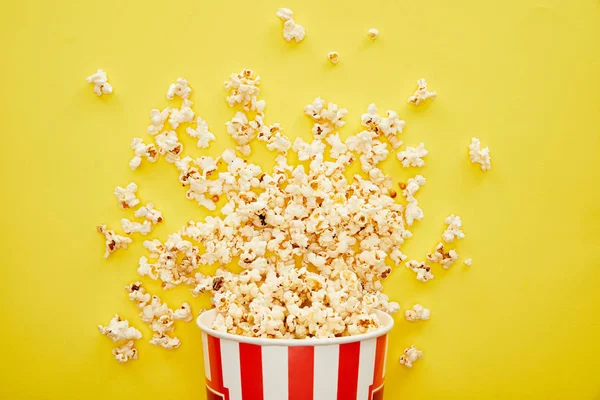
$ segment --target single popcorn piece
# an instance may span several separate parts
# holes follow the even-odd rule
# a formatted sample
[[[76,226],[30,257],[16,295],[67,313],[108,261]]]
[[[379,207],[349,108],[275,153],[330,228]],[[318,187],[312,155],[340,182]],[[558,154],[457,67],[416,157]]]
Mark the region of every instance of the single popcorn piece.
[[[209,142],[216,140],[215,135],[209,131],[208,125],[201,117],[197,116],[195,122],[196,124],[196,128],[188,127],[186,131],[190,137],[197,139],[197,148],[205,148],[209,147]]]
[[[166,94],[167,99],[172,100],[176,95],[182,99],[188,99],[189,95],[191,94],[192,90],[189,86],[189,82],[183,78],[179,77],[176,82],[170,85]]]
[[[144,235],[146,235],[151,232],[152,228],[152,224],[147,220],[142,223],[137,222],[133,222],[126,218],[122,218],[121,223],[122,227],[126,234],[137,233]]]
[[[305,28],[302,26],[296,23],[293,19],[289,19],[284,22],[283,35],[284,39],[290,43],[293,39],[295,42],[299,42],[303,40],[305,36]]]
[[[134,216],[137,218],[144,218],[149,221],[154,225],[158,223],[162,222],[163,218],[162,217],[162,213],[154,208],[154,203],[149,203],[145,206],[143,206],[134,212]]]
[[[190,305],[186,302],[184,302],[180,308],[174,311],[173,316],[174,319],[179,320],[186,322],[190,322],[193,318],[192,311]]]
[[[132,170],[136,170],[139,166],[143,158],[146,158],[149,162],[153,163],[157,161],[159,154],[157,149],[154,144],[150,144],[146,145],[141,138],[134,138],[131,143],[131,147],[134,151],[134,155],[133,159],[129,163],[129,165]]]
[[[406,150],[397,153],[397,158],[401,161],[404,168],[413,167],[423,167],[425,163],[422,158],[428,155],[428,152],[425,148],[422,141],[417,148],[408,146],[407,145]]]
[[[86,82],[94,84],[94,91],[98,97],[104,94],[111,94],[113,91],[113,89],[109,82],[108,84],[107,76],[106,72],[99,68],[96,73],[86,78]]]
[[[379,31],[375,28],[371,28],[370,30],[369,28],[368,35],[369,37],[374,40],[377,39],[378,35],[379,35]]]
[[[453,242],[455,238],[460,239],[464,238],[465,236],[461,229],[462,224],[461,218],[453,214],[446,218],[445,222],[448,226],[442,235],[442,239],[447,243]]]
[[[117,198],[119,202],[120,208],[127,209],[136,206],[141,201],[137,198],[135,194],[138,188],[134,182],[131,182],[124,188],[117,186],[114,192],[114,194]]]
[[[421,351],[417,349],[413,344],[411,347],[405,349],[404,354],[400,357],[399,362],[402,366],[403,365],[408,368],[412,368],[414,362],[418,360],[423,358],[423,355]]]
[[[476,138],[472,138],[471,144],[469,146],[469,155],[471,163],[476,163],[480,164],[482,171],[487,171],[491,169],[491,160],[489,148],[487,146],[481,150],[481,144],[480,139]]]
[[[113,349],[112,353],[117,361],[122,363],[127,362],[130,360],[138,360],[138,351],[134,345],[134,341],[129,341]]]
[[[169,123],[174,130],[181,124],[193,122],[195,115],[191,107],[194,104],[189,100],[185,98],[182,102],[182,105],[180,109],[174,108],[171,109],[169,120]]]
[[[447,252],[444,249],[443,243],[439,243],[436,247],[435,252],[427,254],[427,258],[430,262],[439,263],[445,269],[449,269],[459,257],[459,254],[453,249]]]
[[[417,106],[426,100],[430,98],[433,100],[437,94],[435,91],[429,92],[427,88],[427,83],[424,78],[417,81],[418,87],[414,94],[408,98],[408,102],[413,104]]]
[[[107,229],[106,225],[97,225],[97,231],[105,236],[105,251],[104,258],[109,258],[110,254],[120,248],[126,249],[127,247],[132,241],[130,238],[123,236],[117,235],[114,231]]]
[[[147,131],[150,135],[154,136],[158,134],[163,131],[164,127],[164,123],[168,120],[171,112],[171,109],[167,107],[161,111],[157,109],[152,109],[150,112],[151,121],[151,125],[148,127]]]
[[[108,326],[98,325],[98,328],[102,335],[106,336],[116,343],[126,341],[140,339],[142,336],[141,332],[135,328],[130,326],[128,321],[123,319],[117,314],[110,322]]]
[[[411,260],[406,263],[406,267],[410,269],[417,274],[416,279],[422,282],[427,282],[435,277],[431,271],[431,267],[424,262],[420,262],[413,260]]]
[[[292,19],[293,17],[293,11],[287,8],[279,8],[277,12],[276,11],[276,16],[280,18],[281,20],[285,22]]]
[[[428,320],[430,317],[430,310],[425,308],[419,304],[415,304],[412,308],[412,310],[405,310],[405,319],[410,322],[412,322],[422,320]]]
[[[467,258],[464,262],[464,264],[470,267],[472,264],[472,260],[470,257],[468,260]]]
[[[333,64],[337,64],[339,61],[339,53],[334,51],[333,52],[329,52],[327,57],[329,61]]]
[[[256,100],[261,88],[257,87],[260,83],[260,76],[254,77],[254,72],[249,69],[244,69],[239,73],[230,75],[229,79],[224,84],[224,88],[230,94],[225,98],[231,108],[240,103],[244,111],[255,111],[260,114],[264,111],[267,103],[263,100]]]
[[[160,134],[155,136],[155,141],[159,151],[159,154],[163,155],[166,162],[174,164],[180,159],[180,155],[183,151],[183,144],[179,142],[179,138],[176,131],[172,130],[168,131],[164,131]]]

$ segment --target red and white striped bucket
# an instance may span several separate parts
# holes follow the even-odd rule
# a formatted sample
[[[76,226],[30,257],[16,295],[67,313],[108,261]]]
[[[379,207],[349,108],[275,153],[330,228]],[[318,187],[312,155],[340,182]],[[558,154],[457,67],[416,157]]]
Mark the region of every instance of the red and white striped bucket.
[[[217,312],[213,309],[202,313],[196,321],[202,331],[205,374],[208,400],[382,400],[387,350],[387,334],[394,325],[393,318],[384,312],[376,311],[383,327],[367,334],[329,339],[269,339],[245,337],[216,331],[210,328]]]

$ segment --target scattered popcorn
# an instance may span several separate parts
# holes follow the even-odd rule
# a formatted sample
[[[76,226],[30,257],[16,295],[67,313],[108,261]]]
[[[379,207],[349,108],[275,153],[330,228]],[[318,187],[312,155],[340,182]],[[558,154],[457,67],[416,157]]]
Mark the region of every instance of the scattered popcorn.
[[[335,52],[329,52],[327,58],[328,56],[328,60],[333,64],[337,64],[339,61],[339,53],[334,51]]]
[[[131,147],[134,151],[134,157],[129,163],[129,165],[132,170],[136,170],[139,166],[141,164],[142,158],[146,158],[149,162],[153,163],[157,161],[159,154],[157,149],[154,144],[150,144],[146,145],[141,138],[134,138],[131,143]]]
[[[110,84],[107,79],[107,74],[102,69],[98,69],[96,73],[86,78],[87,82],[94,84],[94,91],[99,97],[103,94],[111,94],[113,90]]]
[[[130,360],[138,360],[138,351],[134,345],[134,341],[129,341],[113,349],[112,353],[117,361],[122,363],[126,362]]]
[[[482,172],[491,169],[491,161],[489,149],[487,146],[481,150],[481,141],[477,138],[472,138],[472,142],[469,146],[469,154],[471,163],[476,163],[480,164]]]
[[[379,31],[375,28],[371,28],[370,30],[369,28],[368,35],[369,37],[374,40],[377,39],[378,35],[379,35]]]
[[[404,120],[400,120],[397,113],[388,109],[386,118],[379,116],[377,108],[375,104],[370,104],[366,113],[361,115],[361,123],[370,131],[375,133],[380,136],[384,135],[393,149],[397,149],[402,145],[402,141],[398,140],[397,134],[402,132],[403,129],[406,124]]]
[[[180,155],[183,151],[183,144],[179,142],[178,134],[173,130],[165,131],[155,136],[155,141],[159,151],[159,154],[164,155],[164,159],[169,163],[174,163],[180,159]]]
[[[196,123],[196,128],[188,127],[186,131],[190,137],[198,139],[197,144],[197,148],[207,148],[210,142],[216,140],[215,135],[209,131],[208,125],[201,117],[197,116],[195,121]]]
[[[415,304],[412,309],[413,310],[405,310],[405,319],[410,322],[412,322],[422,320],[428,320],[430,317],[430,310],[425,308],[419,304]]]
[[[234,107],[235,105],[239,104],[243,107],[244,111],[255,111],[260,114],[264,111],[266,104],[263,100],[258,101],[257,97],[260,91],[259,85],[260,83],[260,76],[253,77],[255,73],[249,69],[245,69],[237,74],[231,74],[228,80],[224,84],[225,89],[229,94],[226,99],[230,107]]]
[[[188,99],[189,95],[191,94],[192,90],[189,86],[189,82],[182,78],[178,78],[175,83],[171,84],[168,89],[166,97],[170,100],[177,96],[183,99]]]
[[[465,236],[461,229],[462,225],[461,218],[453,214],[446,218],[445,222],[448,226],[442,235],[442,239],[447,243],[453,242],[455,238],[460,239],[464,238]]]
[[[131,182],[124,188],[117,186],[114,193],[118,200],[121,208],[124,209],[130,208],[136,206],[141,201],[136,197],[135,193],[138,189],[137,185],[133,182]]]
[[[146,235],[151,232],[152,224],[147,220],[142,223],[133,222],[126,218],[122,218],[121,223],[122,227],[126,234],[137,233],[144,235]]]
[[[174,323],[175,319],[187,320],[191,320],[191,310],[188,303],[184,303],[177,314],[178,318],[175,317],[175,312],[167,306],[167,304],[162,302],[158,296],[150,296],[141,286],[141,282],[134,282],[124,288],[128,291],[131,300],[137,303],[138,308],[142,310],[140,314],[142,321],[147,324],[154,333],[150,343],[167,349],[176,348],[180,346],[180,342],[178,338],[171,335],[175,328]]]
[[[426,179],[422,175],[418,175],[413,178],[409,178],[402,191],[402,195],[407,199],[407,204],[405,208],[405,219],[408,226],[412,226],[415,220],[420,221],[424,216],[422,209],[418,206],[418,202],[414,196],[421,186],[422,186],[426,183]]]
[[[98,324],[98,328],[102,335],[106,336],[116,343],[125,341],[134,340],[140,339],[142,336],[141,332],[135,328],[129,326],[129,322],[127,320],[123,320],[117,313],[107,327]]]
[[[425,164],[422,158],[428,155],[428,151],[424,148],[424,144],[422,141],[417,148],[408,146],[407,145],[406,150],[397,153],[397,158],[401,161],[404,168],[413,167],[421,167]]]
[[[259,115],[255,121],[249,121],[246,115],[242,112],[237,112],[231,121],[226,122],[227,132],[230,134],[237,145],[236,149],[245,156],[250,155],[251,150],[250,143],[257,135],[257,131],[262,125],[262,119]]]
[[[133,215],[137,218],[144,218],[151,222],[152,224],[156,224],[162,222],[163,218],[162,217],[162,213],[154,208],[154,203],[149,203],[145,206],[140,207]]]
[[[283,36],[286,41],[290,42],[295,39],[295,42],[299,42],[303,40],[305,36],[305,31],[304,27],[300,25],[295,23],[294,19],[289,19],[284,22]]]
[[[328,103],[326,108],[325,106],[326,102],[318,96],[312,103],[304,107],[305,115],[312,117],[315,123],[312,129],[312,132],[315,138],[322,139],[334,130],[344,125],[346,123],[341,119],[346,116],[348,112],[345,108],[340,109],[338,105],[333,103]]]
[[[149,134],[154,136],[163,131],[164,127],[164,123],[168,120],[171,112],[171,108],[166,108],[161,111],[157,109],[153,109],[150,111],[151,123],[147,130]]]
[[[107,229],[106,225],[97,225],[97,231],[105,236],[105,251],[104,258],[108,258],[113,252],[120,248],[125,248],[126,250],[128,244],[132,242],[130,238],[118,235],[114,231]]]
[[[413,95],[408,98],[408,102],[413,104],[417,106],[421,103],[430,98],[433,100],[437,94],[434,90],[432,93],[427,90],[427,82],[423,79],[417,80],[418,88]]]
[[[465,265],[470,266],[472,265],[472,260],[470,257],[468,260],[467,258],[464,262]]]
[[[287,8],[279,8],[277,12],[276,11],[276,16],[280,18],[281,20],[285,22],[292,19],[293,17],[293,11]]]
[[[459,254],[453,249],[448,252],[445,252],[443,243],[439,243],[436,247],[435,252],[427,254],[427,258],[430,262],[439,263],[445,269],[449,269],[459,257]]]
[[[424,262],[418,262],[414,260],[411,260],[406,263],[406,267],[410,269],[417,274],[416,279],[422,282],[426,282],[434,278],[434,276],[431,272],[431,267]]]
[[[191,107],[193,103],[189,100],[183,99],[181,109],[171,108],[170,111],[169,123],[173,129],[176,129],[180,124],[193,122],[195,116],[193,111]]]
[[[412,368],[413,363],[418,360],[423,358],[423,355],[421,351],[417,349],[414,345],[410,345],[412,346],[404,350],[404,354],[400,357],[399,362],[402,366],[403,365],[408,368]]]

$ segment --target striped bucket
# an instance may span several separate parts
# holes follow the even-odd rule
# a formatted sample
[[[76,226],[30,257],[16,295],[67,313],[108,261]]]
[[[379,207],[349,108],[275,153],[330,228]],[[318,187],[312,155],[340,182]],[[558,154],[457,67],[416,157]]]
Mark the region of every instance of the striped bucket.
[[[328,339],[269,339],[245,337],[216,331],[210,328],[217,312],[213,309],[202,313],[196,320],[202,331],[207,400],[383,400],[385,365],[387,351],[387,335],[394,323],[392,317],[385,313],[377,311],[382,327],[375,331],[361,335]]]

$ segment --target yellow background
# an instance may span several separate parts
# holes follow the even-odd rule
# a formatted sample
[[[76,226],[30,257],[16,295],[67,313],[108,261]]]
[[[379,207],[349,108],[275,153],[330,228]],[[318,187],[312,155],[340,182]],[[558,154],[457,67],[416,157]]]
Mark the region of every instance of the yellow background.
[[[207,214],[185,199],[174,168],[162,161],[130,171],[130,138],[146,136],[149,109],[166,106],[165,89],[180,75],[191,81],[196,112],[206,120],[219,139],[208,152],[198,150],[186,137],[188,155],[214,154],[232,145],[223,125],[233,114],[224,101],[223,81],[231,73],[249,67],[261,74],[268,123],[280,122],[289,136],[308,136],[311,124],[301,109],[318,95],[349,109],[343,137],[359,131],[360,115],[372,101],[382,110],[395,109],[408,123],[402,138],[409,146],[424,141],[429,152],[424,170],[403,170],[393,156],[384,164],[398,182],[420,172],[429,180],[418,196],[426,215],[403,250],[412,258],[421,259],[439,242],[444,218],[454,212],[463,218],[466,237],[456,245],[462,259],[473,257],[471,269],[458,262],[450,271],[437,270],[435,280],[422,285],[406,267],[396,268],[386,284],[387,293],[405,308],[418,302],[432,309],[432,320],[409,325],[398,314],[388,359],[386,399],[599,399],[600,393],[600,4],[599,0],[419,1],[234,1],[2,1],[0,18],[2,140],[1,173],[1,352],[0,399],[204,399],[200,331],[192,324],[180,324],[175,331],[184,344],[174,352],[148,345],[149,332],[122,288],[136,277],[137,259],[144,253],[140,236],[130,248],[103,260],[103,240],[94,230],[99,222],[119,229],[119,219],[133,214],[119,209],[112,193],[115,186],[137,181],[142,202],[153,201],[167,219],[150,237],[164,238],[188,219],[200,219]],[[95,325],[108,322],[117,311],[145,334],[138,361],[121,366],[109,354],[113,343],[98,333]],[[289,6],[308,33],[300,45],[285,43],[275,11],[279,6]],[[474,135],[491,148],[493,170],[485,174],[468,162],[467,145]],[[422,76],[439,95],[433,103],[416,109],[405,102]],[[84,79],[98,68],[106,69],[115,94],[98,99]],[[396,363],[403,348],[413,343],[423,350],[425,358],[409,371]],[[197,311],[208,299],[193,299],[185,288],[159,294],[173,306],[189,300]],[[253,158],[273,158],[260,143],[255,143]],[[341,62],[333,67],[325,58],[332,49],[340,52]],[[373,44],[365,35],[371,26],[380,29],[380,38]],[[152,281],[147,287],[158,293],[158,285]]]

